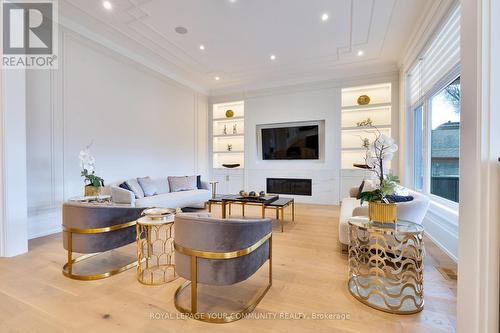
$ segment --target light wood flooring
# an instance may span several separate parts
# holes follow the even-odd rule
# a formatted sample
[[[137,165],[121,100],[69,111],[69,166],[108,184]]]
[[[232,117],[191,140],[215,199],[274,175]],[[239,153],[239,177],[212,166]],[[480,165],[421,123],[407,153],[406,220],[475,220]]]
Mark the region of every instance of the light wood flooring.
[[[30,241],[30,252],[14,258],[0,258],[0,332],[247,332],[386,332],[390,333],[433,332],[454,332],[456,320],[456,281],[445,277],[438,269],[443,267],[450,271],[457,269],[438,248],[426,239],[427,254],[424,278],[425,308],[421,313],[414,315],[393,315],[377,311],[360,303],[352,297],[346,289],[347,273],[347,257],[341,251],[337,241],[338,206],[296,205],[296,222],[286,222],[284,233],[279,232],[278,224],[274,222],[273,247],[273,285],[254,313],[270,316],[276,313],[277,319],[246,319],[228,324],[210,324],[184,318],[178,319],[173,302],[174,292],[184,280],[180,278],[168,284],[156,287],[143,285],[137,282],[134,269],[104,280],[88,282],[71,280],[62,275],[61,269],[66,259],[66,253],[62,247],[60,234],[50,236]],[[223,288],[221,292],[209,288],[201,289],[201,293],[212,298],[201,297],[203,301],[229,304],[242,301],[237,299],[247,294],[257,286],[264,286],[267,273],[267,263],[259,271],[256,277],[237,285]],[[314,314],[347,314],[348,320],[330,319],[314,320],[310,317]],[[131,256],[135,255],[135,248],[133,244],[125,249]],[[259,213],[248,207],[248,215]],[[235,207],[233,213],[237,214],[240,210]],[[216,215],[220,208],[215,208]]]

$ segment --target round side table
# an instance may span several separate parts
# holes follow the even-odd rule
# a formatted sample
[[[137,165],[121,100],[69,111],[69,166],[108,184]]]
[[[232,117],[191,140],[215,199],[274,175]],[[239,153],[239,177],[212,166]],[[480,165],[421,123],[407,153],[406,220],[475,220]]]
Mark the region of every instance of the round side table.
[[[424,306],[423,283],[423,264],[424,250],[423,237],[424,229],[421,225],[410,222],[399,220],[394,224],[371,222],[366,217],[354,217],[349,220],[349,272],[348,291],[359,301],[373,308],[386,312],[396,314],[412,314],[422,311]]]
[[[138,261],[137,270],[137,278],[139,282],[148,285],[160,285],[177,279],[174,262],[174,215],[172,214],[161,218],[153,218],[149,216],[140,217],[137,221],[137,257]]]

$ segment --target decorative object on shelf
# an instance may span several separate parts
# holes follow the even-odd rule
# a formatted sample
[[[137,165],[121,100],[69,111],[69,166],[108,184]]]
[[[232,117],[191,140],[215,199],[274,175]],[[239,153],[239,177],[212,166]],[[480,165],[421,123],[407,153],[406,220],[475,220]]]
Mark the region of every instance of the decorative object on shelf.
[[[239,195],[243,197],[247,197],[248,195],[248,193],[243,190],[240,190],[239,193]]]
[[[233,147],[232,144],[227,144],[227,151],[232,151]]]
[[[372,122],[371,118],[367,118],[367,119],[356,123],[358,127],[373,126],[373,120]]]
[[[362,147],[366,149],[368,149],[370,145],[370,140],[367,138],[362,138]]]
[[[236,163],[232,164],[222,164],[223,167],[228,168],[235,168],[240,166],[240,164],[239,163]]]
[[[257,196],[255,191],[251,191],[247,194],[252,197],[256,197]]]
[[[234,124],[233,127],[233,134],[237,134],[237,124]]]
[[[366,169],[370,170],[372,169],[369,165],[365,164],[363,164],[353,163],[353,167],[362,169]]]
[[[228,118],[232,118],[234,115],[234,111],[232,110],[227,110],[225,114],[226,117]]]
[[[95,158],[91,155],[90,150],[91,145],[92,147],[92,142],[80,151],[79,155],[81,170],[81,177],[85,178],[84,182],[85,186],[84,195],[87,196],[98,196],[102,187],[104,186],[104,180],[96,175],[95,174]]]
[[[375,130],[375,139],[366,149],[365,164],[370,167],[377,177],[378,183],[375,190],[371,191],[362,192],[357,195],[360,200],[362,205],[367,200],[369,205],[369,217],[370,221],[385,223],[395,223],[397,215],[396,206],[391,198],[399,181],[398,177],[389,173],[387,175],[388,163],[392,160],[394,153],[399,149],[395,143],[393,138],[387,136],[379,131],[374,125],[361,126],[362,127],[367,127]]]
[[[224,125],[223,130],[223,134],[225,135],[229,134],[227,132],[227,125]]]
[[[265,192],[266,191],[260,191],[259,194],[260,197],[264,197],[266,195]]]
[[[360,105],[367,105],[369,104],[371,99],[370,98],[368,95],[362,95],[358,97],[357,102]]]

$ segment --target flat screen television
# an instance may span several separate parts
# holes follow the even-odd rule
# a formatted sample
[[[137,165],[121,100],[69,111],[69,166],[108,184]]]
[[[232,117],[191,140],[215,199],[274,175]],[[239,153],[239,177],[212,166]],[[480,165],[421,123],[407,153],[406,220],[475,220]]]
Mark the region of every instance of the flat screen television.
[[[306,126],[293,126],[287,127],[265,128],[261,128],[262,148],[262,156],[263,160],[310,160],[319,159],[319,125],[308,125]]]

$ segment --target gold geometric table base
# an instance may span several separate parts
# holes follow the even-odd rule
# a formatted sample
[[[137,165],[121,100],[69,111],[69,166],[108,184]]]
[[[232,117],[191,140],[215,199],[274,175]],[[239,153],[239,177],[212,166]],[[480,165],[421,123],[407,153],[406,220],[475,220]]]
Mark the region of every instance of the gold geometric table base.
[[[348,289],[352,296],[361,302],[375,309],[394,314],[413,314],[422,311],[424,306],[423,285],[423,259],[424,255],[423,236],[423,227],[414,223],[403,221],[398,221],[394,224],[381,224],[362,218],[352,218],[349,222],[349,274]]]
[[[137,280],[141,283],[147,285],[158,285],[170,282],[174,280],[178,277],[176,273],[174,261],[174,227],[173,218],[166,221],[153,221],[146,216],[138,220],[137,227],[137,257],[138,261],[137,270]]]

